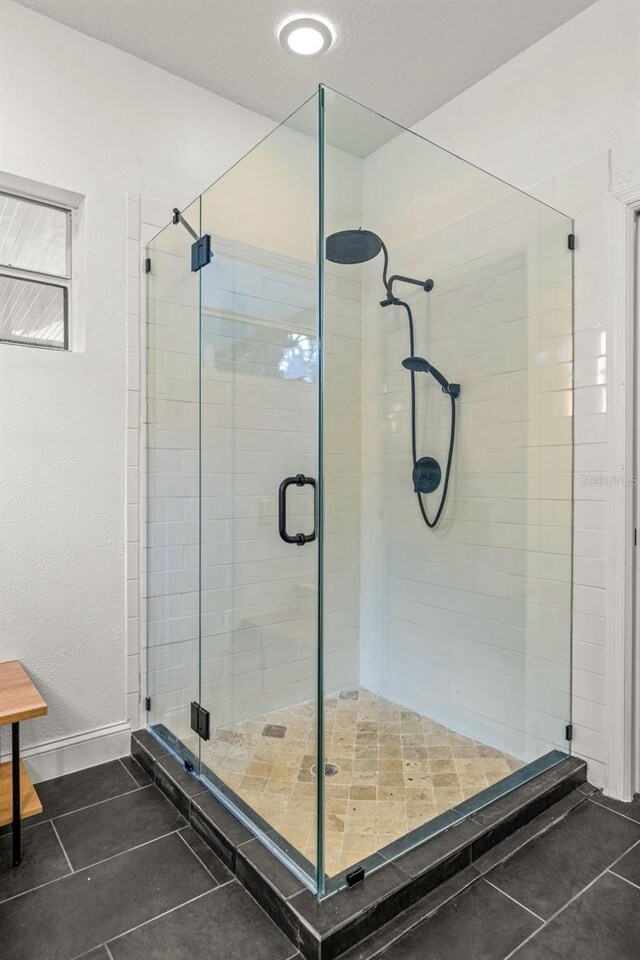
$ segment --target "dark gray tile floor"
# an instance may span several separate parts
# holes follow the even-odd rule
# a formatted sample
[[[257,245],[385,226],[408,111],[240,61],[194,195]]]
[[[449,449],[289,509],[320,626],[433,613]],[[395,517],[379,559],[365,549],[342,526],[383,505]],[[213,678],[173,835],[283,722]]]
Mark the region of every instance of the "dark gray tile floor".
[[[578,790],[556,805],[558,816],[554,821],[554,807],[492,850],[488,869],[481,861],[450,881],[451,897],[443,904],[443,888],[426,898],[401,917],[346,954],[342,960],[510,960],[639,960],[640,948],[640,800],[624,804]]]
[[[24,824],[22,864],[14,869],[11,865],[11,835],[0,835],[0,955],[3,960],[187,960],[286,960],[299,956],[294,946],[271,920],[136,763],[128,757],[38,785],[44,813]]]
[[[295,947],[130,757],[41,784],[44,814],[24,825],[24,861],[18,869],[11,868],[10,834],[0,834],[0,954],[3,960],[284,960],[300,957]],[[624,805],[580,789],[491,851],[489,859],[467,868],[343,956],[343,960],[568,960],[636,960],[640,955],[640,801]],[[261,863],[262,849],[254,851],[257,865]]]

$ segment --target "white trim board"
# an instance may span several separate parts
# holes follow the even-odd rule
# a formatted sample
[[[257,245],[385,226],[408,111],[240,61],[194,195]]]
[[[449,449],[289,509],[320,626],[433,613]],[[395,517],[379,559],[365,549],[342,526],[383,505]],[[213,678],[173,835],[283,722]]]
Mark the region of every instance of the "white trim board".
[[[634,325],[634,213],[640,209],[640,184],[612,196],[610,207],[610,277],[608,371],[609,477],[621,477],[623,482],[610,484],[609,511],[609,573],[608,596],[609,639],[608,650],[608,726],[609,752],[606,793],[626,802],[632,799],[638,775],[634,753],[635,729],[640,704],[634,702],[634,676],[637,641],[634,637],[633,606],[633,556],[634,508],[633,495],[635,411],[634,406]]]
[[[51,741],[21,750],[21,757],[25,762],[31,777],[35,783],[53,778],[125,756],[130,753],[130,744],[131,724],[126,720],[80,734]]]

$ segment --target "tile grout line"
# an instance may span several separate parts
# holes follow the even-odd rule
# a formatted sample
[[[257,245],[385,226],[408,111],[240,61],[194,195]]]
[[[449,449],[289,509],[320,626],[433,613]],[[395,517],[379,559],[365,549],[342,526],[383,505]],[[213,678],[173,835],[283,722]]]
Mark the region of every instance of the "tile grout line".
[[[538,920],[544,925],[545,920],[518,900],[501,889],[485,877],[481,877],[485,882],[497,892],[501,894],[526,911]]]
[[[212,888],[194,897],[142,922],[110,938],[110,940],[97,945],[82,953],[74,956],[71,960],[82,960],[86,955],[102,946],[107,950],[109,957],[113,960],[113,956],[108,943],[113,943],[117,940],[169,914],[214,892],[216,888]]]
[[[55,835],[61,848],[72,874],[75,872],[68,855],[53,821],[51,819],[51,825]]]
[[[482,878],[479,873],[478,876],[473,878],[463,887],[453,893],[439,905],[416,920],[368,957],[366,960],[375,960],[381,956],[390,947],[396,943],[426,920],[432,917],[437,913],[452,900],[463,893]],[[384,925],[377,933],[384,929]],[[391,918],[390,922],[395,918]]]
[[[90,869],[133,851],[166,838],[178,832],[179,831],[175,830],[149,840],[87,865],[78,868],[72,873],[77,874]],[[14,895],[1,902],[6,903],[53,884],[69,878],[70,874],[52,879],[20,893]],[[183,830],[183,827],[178,828]]]
[[[50,817],[31,824],[27,823],[23,825],[22,829],[23,833],[53,821],[90,808],[97,805],[129,795],[137,790],[145,789],[146,787],[155,785],[153,781],[149,784],[143,785],[137,783],[130,773],[126,771],[133,781],[136,785],[135,789],[125,791],[87,805],[67,811],[54,817]],[[11,834],[9,830],[5,833],[0,835],[0,837]],[[122,758],[117,758],[120,763]],[[50,781],[42,781],[45,783]],[[122,764],[125,770],[124,764]]]
[[[563,821],[579,807],[587,798],[585,796],[583,800],[578,800],[576,804],[539,829],[531,836],[523,840],[521,844],[510,851],[503,857],[497,861],[480,876],[485,876],[498,866],[506,862],[517,853],[523,850],[531,842],[545,835],[550,829]],[[505,843],[517,835],[518,831],[501,841]],[[530,821],[518,829],[525,829],[534,822]],[[546,812],[542,812],[539,816],[544,816]],[[495,850],[499,844],[490,849]],[[475,864],[478,861],[471,861]]]
[[[103,945],[109,950],[111,956],[108,944],[116,941],[182,908],[203,898],[216,892],[220,887],[207,890],[197,896],[174,906],[146,920],[110,938],[111,939]],[[74,958],[74,960],[79,960],[79,958]]]
[[[222,886],[200,857],[181,834],[181,830],[185,829],[184,827],[177,831],[176,831],[179,838],[198,861],[209,875],[215,882],[217,886]]]
[[[609,872],[615,877],[624,881],[636,889],[640,891],[640,885],[635,883],[634,882],[610,869]]]
[[[617,863],[633,849],[640,844],[640,838],[620,855],[608,866],[558,910],[547,919],[541,927],[530,935],[512,950],[503,960],[510,960],[522,946],[534,938],[581,896],[600,879],[608,872],[613,872],[612,867]]]
[[[24,836],[25,833],[36,828],[52,822],[52,817],[47,819],[43,820],[31,824],[27,822],[23,822],[21,828],[21,834]],[[0,833],[0,840],[5,836],[11,836],[11,830],[9,829],[4,833]]]
[[[55,819],[59,819],[103,803],[120,798],[120,797],[129,795],[137,790],[144,789],[155,784],[153,782],[143,786],[137,783],[128,771],[126,771],[136,785],[135,789],[125,791],[87,805],[67,811],[54,817],[50,817],[31,824],[27,823],[23,825],[22,829],[23,833],[45,824],[51,822]],[[7,830],[6,833],[0,834],[0,837],[11,834]],[[119,763],[121,758],[117,758]],[[42,781],[45,783],[50,781]]]
[[[113,943],[119,939],[141,928],[202,898],[225,886],[232,881],[227,881],[226,883],[206,891],[189,900],[179,904],[133,927],[128,929],[106,941],[93,947],[79,955],[74,956],[71,960],[81,960],[94,950],[104,947],[107,951],[111,960],[113,960],[113,956],[108,943]]]
[[[156,767],[160,760],[163,760],[173,755],[165,751],[160,757],[154,757],[146,747],[139,741],[135,740],[136,744],[145,755],[153,766],[154,773],[150,774],[143,765],[136,757],[133,753],[130,754],[135,761],[152,779],[155,783],[155,773]]]
[[[146,789],[154,784],[150,784],[144,787],[140,787],[139,784],[136,789],[128,790],[120,794],[117,794],[112,797],[108,797],[104,799],[66,812],[50,818],[51,821],[61,819],[91,808],[129,795],[140,790]],[[33,825],[37,826],[38,824]]]
[[[131,772],[126,766],[123,761],[123,758],[119,757],[118,760],[121,765],[127,773],[136,784],[137,788],[141,788],[143,785],[138,782]],[[131,754],[126,755],[137,763]],[[142,770],[146,773],[142,767],[138,764]]]
[[[626,820],[640,825],[640,821],[626,815],[618,811],[613,809],[605,804],[593,799],[593,794],[585,799],[591,800],[591,802],[604,809],[621,817]]]
[[[300,952],[300,944],[293,943],[293,942],[288,935],[275,921],[269,914],[265,908],[259,903],[250,890],[242,885],[237,877],[234,877],[239,886],[253,901],[261,912],[266,916],[271,923],[275,924],[284,937],[292,943],[295,951],[290,958],[286,960],[293,960]],[[296,938],[299,942],[299,937],[297,934]]]

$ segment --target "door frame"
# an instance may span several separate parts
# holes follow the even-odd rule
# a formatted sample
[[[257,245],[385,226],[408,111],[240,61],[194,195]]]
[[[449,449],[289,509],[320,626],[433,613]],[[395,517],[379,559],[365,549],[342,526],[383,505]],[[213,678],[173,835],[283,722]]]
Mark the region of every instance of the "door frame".
[[[609,318],[609,341],[607,349],[608,445],[609,498],[608,661],[608,757],[605,792],[619,800],[629,801],[640,787],[640,690],[638,624],[635,608],[636,566],[635,528],[638,524],[634,482],[636,471],[636,435],[640,422],[636,385],[638,379],[636,322],[636,214],[640,212],[640,183],[612,196],[610,205]]]

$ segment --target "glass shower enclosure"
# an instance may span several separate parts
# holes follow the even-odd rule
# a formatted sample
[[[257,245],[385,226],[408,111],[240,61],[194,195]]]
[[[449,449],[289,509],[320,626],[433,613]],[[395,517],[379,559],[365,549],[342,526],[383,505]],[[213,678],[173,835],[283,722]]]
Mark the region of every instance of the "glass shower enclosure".
[[[341,888],[355,867],[372,870],[552,765],[569,754],[572,554],[572,221],[549,206],[330,89],[324,87],[164,228],[148,246],[146,349],[146,651],[148,727],[320,898]]]

